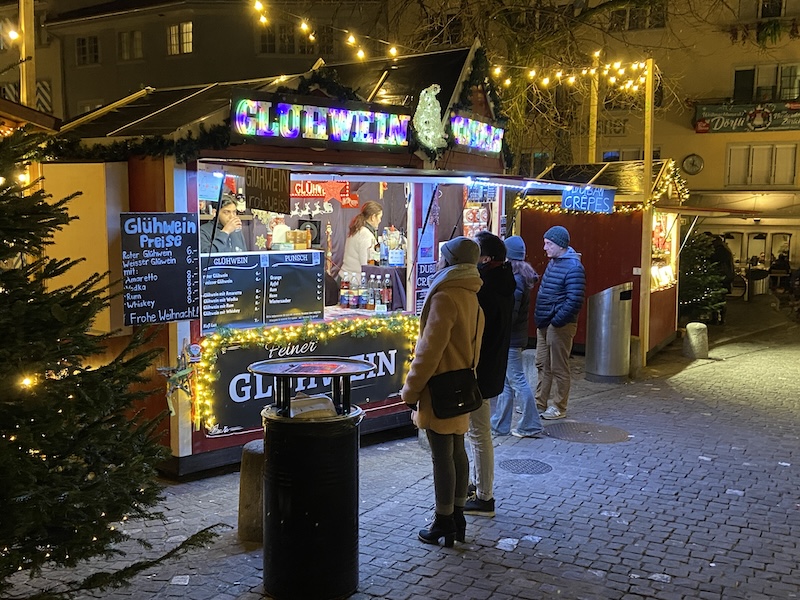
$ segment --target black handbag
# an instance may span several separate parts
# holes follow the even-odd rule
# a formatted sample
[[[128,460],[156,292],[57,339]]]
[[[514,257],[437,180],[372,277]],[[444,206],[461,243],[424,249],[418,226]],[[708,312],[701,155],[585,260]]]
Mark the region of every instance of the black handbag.
[[[447,419],[474,411],[481,407],[483,401],[475,374],[476,359],[477,317],[476,320],[476,334],[473,344],[473,367],[445,372],[434,376],[429,379],[428,383],[433,413],[438,419]]]

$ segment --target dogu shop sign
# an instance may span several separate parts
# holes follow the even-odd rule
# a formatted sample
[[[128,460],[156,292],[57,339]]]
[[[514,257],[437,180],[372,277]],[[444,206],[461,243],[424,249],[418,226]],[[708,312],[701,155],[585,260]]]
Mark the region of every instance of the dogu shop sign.
[[[232,141],[241,143],[248,142],[289,146],[322,147],[346,147],[350,149],[364,149],[399,150],[408,147],[408,126],[412,116],[404,113],[404,108],[373,104],[335,101],[313,97],[300,97],[252,92],[234,94],[231,101],[231,133]]]

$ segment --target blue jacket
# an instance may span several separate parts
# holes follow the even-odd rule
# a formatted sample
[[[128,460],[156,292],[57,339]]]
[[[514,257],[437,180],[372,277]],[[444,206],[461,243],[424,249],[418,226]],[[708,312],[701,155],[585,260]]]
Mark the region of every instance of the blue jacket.
[[[534,313],[537,328],[543,329],[551,325],[558,328],[576,321],[584,300],[585,292],[585,272],[578,253],[570,246],[561,257],[550,260],[542,277],[537,296]]]

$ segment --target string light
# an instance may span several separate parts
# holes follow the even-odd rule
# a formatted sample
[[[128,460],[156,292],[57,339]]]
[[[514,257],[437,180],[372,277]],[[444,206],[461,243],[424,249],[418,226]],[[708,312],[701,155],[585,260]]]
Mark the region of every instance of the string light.
[[[671,186],[677,195],[679,204],[683,204],[689,199],[690,193],[687,183],[680,174],[674,160],[668,159],[665,174],[658,182],[657,186],[650,197],[644,202],[623,204],[615,202],[613,214],[625,214],[640,211],[654,206],[660,199],[669,194]],[[557,200],[525,195],[517,195],[513,205],[515,210],[528,209],[551,213],[568,214],[584,214],[589,213],[601,215],[606,215],[609,213],[595,213],[591,211],[578,211],[561,208],[559,196]]]
[[[232,329],[222,328],[207,336],[201,342],[202,352],[200,361],[194,365],[190,382],[192,391],[194,427],[199,430],[201,426],[212,428],[216,423],[214,412],[214,383],[218,377],[218,372],[215,367],[218,355],[222,349],[231,346],[246,348],[262,348],[266,345],[286,345],[314,340],[324,342],[329,339],[347,335],[357,338],[369,336],[374,337],[384,332],[403,333],[407,342],[410,354],[413,350],[419,331],[419,318],[412,315],[393,314],[385,317],[374,316],[369,318],[341,319],[322,323],[309,321],[299,325],[282,327],[272,326],[250,329]]]
[[[317,36],[315,28],[311,22],[307,18],[299,16],[281,8],[271,6],[270,11],[277,11],[283,14],[284,16],[298,21],[298,27],[307,37],[310,42],[317,42]],[[366,54],[362,47],[358,45],[358,40],[349,30],[336,27],[332,25],[327,25],[326,28],[334,31],[338,31],[346,35],[345,40],[346,44],[353,47],[358,47],[357,56],[361,59],[365,58]],[[398,56],[399,52],[398,46],[392,42],[366,35],[362,35],[361,38],[382,45],[386,46],[388,55],[392,57]],[[253,4],[253,8],[258,14],[258,19],[261,24],[266,26],[270,23],[266,13],[267,9],[263,3],[259,0],[255,0]],[[412,49],[404,46],[405,49],[411,51]]]

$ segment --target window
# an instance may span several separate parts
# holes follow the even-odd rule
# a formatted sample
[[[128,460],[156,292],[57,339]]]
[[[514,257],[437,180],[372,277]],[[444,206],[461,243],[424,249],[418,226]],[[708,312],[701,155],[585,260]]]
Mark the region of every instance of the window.
[[[99,42],[97,36],[88,36],[86,37],[78,37],[76,40],[76,61],[79,66],[84,65],[97,64],[100,62],[99,51]]]
[[[761,0],[760,3],[759,17],[764,19],[771,18],[777,18],[782,16],[783,0]]]
[[[190,21],[178,24],[169,26],[167,36],[167,49],[168,55],[176,55],[192,53],[193,48],[192,27],[192,22]]]
[[[548,152],[534,152],[532,153],[523,153],[520,160],[519,175],[525,177],[537,177],[545,171],[553,163]]]
[[[334,38],[333,31],[329,26],[324,26],[318,33],[318,51],[321,56],[326,57],[332,57],[335,53]]]
[[[643,149],[636,147],[627,148],[613,149],[603,151],[603,157],[602,162],[630,161],[635,160],[643,160]],[[653,148],[653,160],[657,160],[660,159],[660,148]]]
[[[278,47],[277,52],[283,54],[295,54],[295,33],[293,25],[278,25]]]
[[[744,186],[782,185],[793,185],[795,180],[795,166],[797,146],[789,144],[760,144],[758,145],[734,145],[728,147],[728,170],[726,178],[726,184]]]
[[[127,31],[118,33],[118,56],[119,60],[124,61],[139,59],[143,58],[142,41],[142,31]]]
[[[795,100],[800,98],[800,63],[789,63],[787,64],[769,64],[735,70],[733,96],[734,102],[745,103]]]
[[[297,53],[304,55],[311,55],[316,53],[316,44],[310,40],[307,34],[301,34],[297,42]]]
[[[611,13],[609,20],[609,31],[627,31],[663,28],[666,26],[666,0],[656,0],[651,6],[645,7],[628,8],[616,10]]]
[[[272,54],[276,53],[277,44],[275,32],[272,28],[268,27],[261,31],[259,39],[259,52],[263,54]]]

